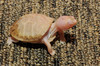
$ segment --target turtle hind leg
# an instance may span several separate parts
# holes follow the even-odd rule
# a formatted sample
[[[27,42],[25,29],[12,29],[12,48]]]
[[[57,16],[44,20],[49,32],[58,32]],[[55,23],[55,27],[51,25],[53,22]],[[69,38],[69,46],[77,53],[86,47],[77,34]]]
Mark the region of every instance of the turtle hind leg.
[[[13,39],[12,37],[8,37],[7,42],[8,46],[9,45],[13,42],[17,43],[18,41]]]

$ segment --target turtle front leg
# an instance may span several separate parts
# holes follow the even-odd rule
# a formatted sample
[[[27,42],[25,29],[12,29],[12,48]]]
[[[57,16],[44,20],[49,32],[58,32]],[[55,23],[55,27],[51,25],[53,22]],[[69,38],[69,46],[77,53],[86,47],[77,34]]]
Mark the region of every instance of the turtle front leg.
[[[17,43],[19,41],[12,38],[13,37],[8,37],[7,42],[8,46],[9,45],[13,42]]]
[[[65,43],[66,41],[65,37],[64,36],[64,32],[61,30],[58,31],[58,32],[60,36],[60,41],[61,43]]]
[[[52,48],[50,43],[46,37],[44,37],[42,41],[47,47],[49,53],[53,56],[55,53],[55,52]]]

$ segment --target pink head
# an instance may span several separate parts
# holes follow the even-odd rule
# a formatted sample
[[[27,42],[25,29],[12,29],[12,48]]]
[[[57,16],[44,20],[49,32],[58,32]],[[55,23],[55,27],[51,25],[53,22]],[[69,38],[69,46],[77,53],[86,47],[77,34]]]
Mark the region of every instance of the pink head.
[[[77,22],[76,19],[72,16],[62,16],[58,18],[56,22],[56,26],[59,31],[59,29],[62,30],[66,30],[74,26],[74,24],[75,26]]]

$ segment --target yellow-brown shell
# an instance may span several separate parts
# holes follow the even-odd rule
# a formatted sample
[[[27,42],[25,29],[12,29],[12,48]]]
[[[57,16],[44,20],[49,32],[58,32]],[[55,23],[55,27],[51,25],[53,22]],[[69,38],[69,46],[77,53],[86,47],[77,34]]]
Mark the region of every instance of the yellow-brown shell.
[[[20,18],[18,18],[20,19],[16,21],[11,27],[10,32],[11,36],[18,40],[28,42],[34,42],[32,43],[39,42],[40,41],[42,37],[43,37],[50,27],[53,21],[53,18],[45,16],[46,15],[38,14],[28,14],[26,15],[25,15]]]

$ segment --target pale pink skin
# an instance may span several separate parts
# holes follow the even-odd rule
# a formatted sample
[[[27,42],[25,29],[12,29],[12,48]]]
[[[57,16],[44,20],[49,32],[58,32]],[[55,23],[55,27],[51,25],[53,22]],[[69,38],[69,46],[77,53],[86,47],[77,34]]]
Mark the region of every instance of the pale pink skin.
[[[74,24],[75,26],[77,22],[73,16],[63,16],[59,17],[56,21],[57,22],[54,22],[51,26],[52,29],[53,27],[53,30],[49,30],[49,31],[44,37],[42,40],[43,43],[47,46],[48,52],[52,55],[56,54],[55,53],[55,52],[52,48],[50,42],[47,40],[51,37],[49,36],[53,36],[56,32],[58,32],[60,36],[60,40],[62,43],[66,41],[64,36],[64,32],[63,31],[68,29],[74,26]]]
[[[60,17],[55,21],[57,22],[54,22],[51,26],[51,27],[48,32],[43,38],[41,41],[41,43],[44,43],[47,47],[49,53],[53,56],[55,53],[55,52],[52,48],[50,42],[47,40],[52,36],[57,32],[58,32],[60,36],[60,40],[62,43],[66,41],[64,36],[64,32],[63,31],[68,29],[74,26],[74,24],[75,26],[77,22],[73,16],[62,16]],[[13,39],[15,38],[9,37],[7,41],[8,45],[9,45],[13,42],[18,42],[18,40]]]

